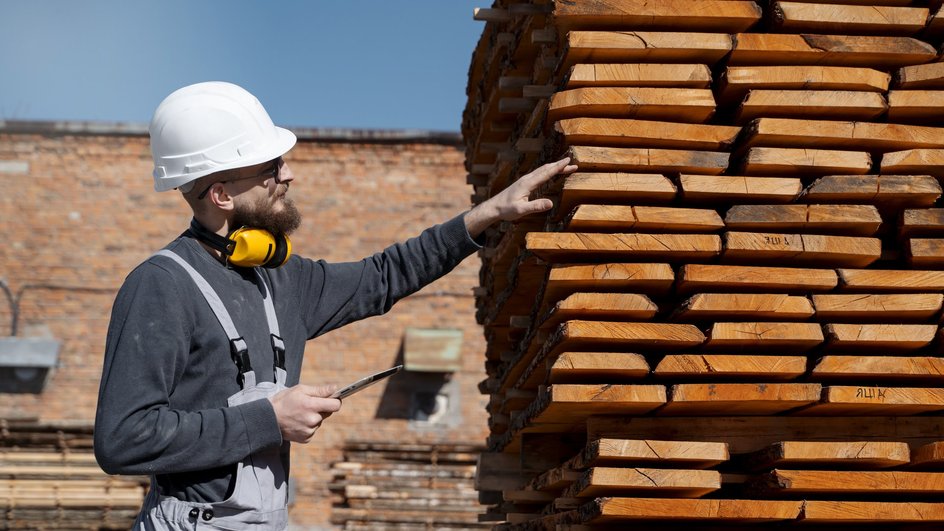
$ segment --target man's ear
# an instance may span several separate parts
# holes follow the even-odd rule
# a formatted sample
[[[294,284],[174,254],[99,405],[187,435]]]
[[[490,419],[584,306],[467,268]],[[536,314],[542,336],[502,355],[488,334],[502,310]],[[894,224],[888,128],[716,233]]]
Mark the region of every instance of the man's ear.
[[[228,211],[234,209],[234,198],[230,195],[227,192],[223,182],[216,182],[211,187],[208,196],[213,204],[220,209]]]

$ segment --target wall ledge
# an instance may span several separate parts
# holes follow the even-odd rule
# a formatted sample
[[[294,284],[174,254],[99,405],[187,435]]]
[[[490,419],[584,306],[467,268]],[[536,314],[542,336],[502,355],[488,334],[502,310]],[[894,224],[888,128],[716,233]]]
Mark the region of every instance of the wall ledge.
[[[424,130],[418,129],[376,129],[288,127],[302,141],[346,143],[382,143],[386,144],[409,143],[424,143],[461,146],[463,142],[461,134],[457,132]],[[148,136],[147,124],[113,122],[71,121],[0,120],[0,134],[85,135],[118,136]]]

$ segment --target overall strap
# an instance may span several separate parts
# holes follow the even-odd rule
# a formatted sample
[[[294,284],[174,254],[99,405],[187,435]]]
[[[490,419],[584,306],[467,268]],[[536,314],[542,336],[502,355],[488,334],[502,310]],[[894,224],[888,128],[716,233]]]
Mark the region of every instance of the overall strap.
[[[264,292],[263,302],[270,333],[270,338],[274,356],[274,369],[285,369],[285,347],[284,342],[280,335],[279,325],[275,311],[272,295],[266,282],[259,268],[254,268],[257,279]],[[278,377],[278,370],[276,374]]]
[[[202,275],[181,257],[172,251],[165,249],[155,252],[155,256],[162,256],[172,259],[186,271],[198,288],[222,327],[229,340],[232,358],[236,365],[239,372],[239,381],[242,386],[246,374],[253,371],[248,351],[248,345],[242,336],[240,336],[230,315],[218,295]],[[269,290],[260,273],[256,270],[257,279],[261,284],[265,292],[264,303],[266,316],[269,327],[275,360],[275,365],[284,369],[284,343],[279,335],[278,323]]]

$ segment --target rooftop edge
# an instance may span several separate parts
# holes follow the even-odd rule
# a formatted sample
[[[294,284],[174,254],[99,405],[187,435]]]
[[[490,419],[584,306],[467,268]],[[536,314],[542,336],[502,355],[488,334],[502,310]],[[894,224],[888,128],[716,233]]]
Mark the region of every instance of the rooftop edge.
[[[338,142],[393,143],[415,142],[462,146],[462,135],[457,132],[423,130],[419,129],[376,129],[287,127],[302,141]],[[79,121],[0,120],[0,133],[17,134],[144,136],[148,134],[147,125],[137,123]]]

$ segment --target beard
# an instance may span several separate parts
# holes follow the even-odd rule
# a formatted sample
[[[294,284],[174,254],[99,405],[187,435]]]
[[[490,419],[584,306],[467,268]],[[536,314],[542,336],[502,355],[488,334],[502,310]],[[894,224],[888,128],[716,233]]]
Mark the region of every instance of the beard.
[[[233,225],[235,228],[246,227],[264,229],[275,235],[289,235],[299,227],[301,222],[301,215],[294,202],[291,198],[283,197],[283,208],[277,211],[273,209],[266,196],[253,203],[246,205],[237,205],[234,211]]]

